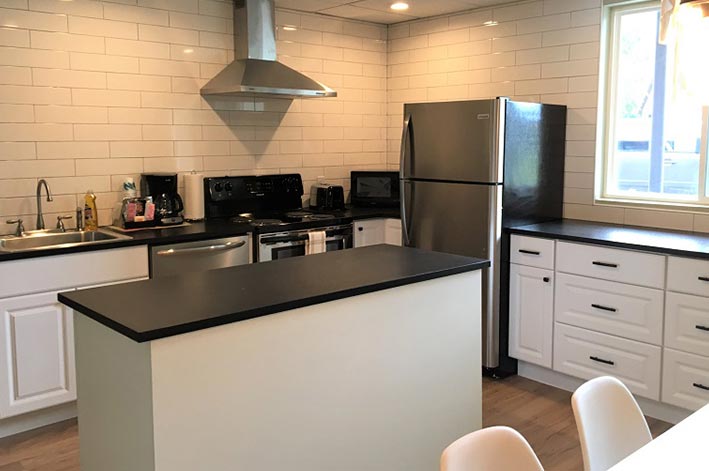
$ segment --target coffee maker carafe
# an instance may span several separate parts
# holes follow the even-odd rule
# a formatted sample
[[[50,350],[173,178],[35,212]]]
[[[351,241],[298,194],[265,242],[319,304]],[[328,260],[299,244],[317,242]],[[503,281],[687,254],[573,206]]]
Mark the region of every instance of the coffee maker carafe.
[[[155,205],[155,219],[158,225],[168,225],[181,224],[184,220],[181,214],[183,207],[183,201],[177,191],[178,185],[178,179],[177,174],[168,173],[141,174],[141,193],[143,197],[151,196]]]

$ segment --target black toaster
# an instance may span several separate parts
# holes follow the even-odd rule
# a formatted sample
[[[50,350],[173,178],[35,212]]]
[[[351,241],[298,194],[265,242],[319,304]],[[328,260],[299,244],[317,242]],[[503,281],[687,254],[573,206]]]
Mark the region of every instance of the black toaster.
[[[341,210],[345,209],[345,205],[344,188],[339,185],[333,185],[325,183],[319,183],[311,186],[310,197],[310,209],[327,210]]]

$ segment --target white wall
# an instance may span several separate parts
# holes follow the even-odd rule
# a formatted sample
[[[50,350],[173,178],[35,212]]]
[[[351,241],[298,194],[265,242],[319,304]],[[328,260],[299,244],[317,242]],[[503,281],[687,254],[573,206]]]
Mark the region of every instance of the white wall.
[[[113,1],[1,0],[0,5],[0,234],[12,231],[4,220],[17,216],[24,217],[27,229],[34,228],[36,179],[46,177],[55,196],[53,203],[43,203],[48,228],[52,226],[57,213],[72,213],[87,188],[97,193],[101,225],[110,223],[110,210],[119,197],[123,177],[153,171],[189,172],[195,168],[209,175],[300,172],[306,181],[306,189],[320,174],[347,185],[351,168],[385,168],[386,27],[279,11],[277,23],[295,26],[297,31],[279,30],[278,51],[283,61],[339,91],[337,99],[296,100],[258,99],[203,100],[199,88],[226,65],[233,56],[231,1],[199,0],[117,0]]]
[[[389,28],[388,81],[388,164],[397,167],[403,102],[438,101],[509,96],[514,99],[564,104],[569,108],[568,116],[564,211],[565,217],[571,218],[709,232],[709,216],[671,211],[654,211],[593,205],[593,196],[600,43],[601,0],[538,0],[517,3],[395,25]],[[497,22],[491,26],[484,26],[485,22]]]
[[[109,223],[109,209],[117,201],[123,177],[146,171],[204,171],[207,175],[300,172],[309,186],[320,174],[347,186],[351,168],[397,168],[403,102],[483,98],[502,96],[569,105],[564,212],[566,217],[709,232],[709,216],[678,212],[663,212],[593,205],[601,0],[533,0],[386,27],[307,14],[278,11],[278,24],[296,26],[296,31],[279,30],[278,48],[281,60],[338,90],[337,99],[296,100],[256,99],[203,100],[197,90],[232,59],[231,8],[227,0],[1,0],[0,5],[0,129],[0,233],[11,232],[4,219],[22,215],[28,228],[34,228],[34,189],[38,178],[47,177],[56,199],[44,205],[48,227],[56,214],[72,212],[86,188],[97,192],[101,224]]]

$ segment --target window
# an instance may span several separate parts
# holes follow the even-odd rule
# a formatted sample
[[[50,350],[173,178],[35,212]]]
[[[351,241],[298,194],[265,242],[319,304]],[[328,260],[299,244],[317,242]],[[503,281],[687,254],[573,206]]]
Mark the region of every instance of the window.
[[[658,44],[659,22],[659,2],[647,2],[611,7],[607,12],[607,64],[605,88],[605,126],[602,145],[603,167],[600,196],[605,200],[620,200],[632,203],[670,203],[686,206],[709,206],[709,181],[707,177],[707,107],[673,92],[674,57],[673,48]]]

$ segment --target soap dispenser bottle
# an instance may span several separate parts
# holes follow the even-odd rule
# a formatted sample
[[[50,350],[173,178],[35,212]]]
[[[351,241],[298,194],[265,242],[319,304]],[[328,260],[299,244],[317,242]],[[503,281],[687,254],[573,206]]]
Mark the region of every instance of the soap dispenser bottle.
[[[84,197],[84,229],[88,231],[96,231],[98,228],[98,219],[96,201],[96,197],[92,190],[88,190]]]

